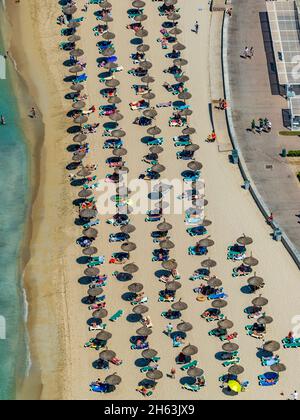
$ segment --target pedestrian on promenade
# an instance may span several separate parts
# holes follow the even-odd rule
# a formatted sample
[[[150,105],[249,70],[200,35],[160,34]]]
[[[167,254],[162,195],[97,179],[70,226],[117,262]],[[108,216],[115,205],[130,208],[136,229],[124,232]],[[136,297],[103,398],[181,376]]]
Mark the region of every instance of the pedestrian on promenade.
[[[254,118],[251,123],[251,129],[254,134],[256,131],[256,122]]]
[[[198,21],[196,21],[195,26],[195,33],[198,34],[199,30],[199,25]]]
[[[173,379],[175,379],[176,375],[176,369],[174,368],[172,368],[170,372],[170,377]]]
[[[254,47],[251,47],[248,55],[249,58],[252,59],[254,55]]]
[[[264,126],[264,121],[261,117],[259,120],[259,134],[261,134],[263,130]]]

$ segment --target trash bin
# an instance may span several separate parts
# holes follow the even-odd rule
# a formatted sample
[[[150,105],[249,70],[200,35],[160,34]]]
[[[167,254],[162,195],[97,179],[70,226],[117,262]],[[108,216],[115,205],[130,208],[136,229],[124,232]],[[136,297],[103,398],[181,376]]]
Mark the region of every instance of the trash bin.
[[[235,148],[232,152],[232,156],[231,154],[232,159],[232,163],[234,164],[238,164],[239,162],[239,157],[238,152]]]
[[[279,241],[283,240],[282,239],[282,232],[279,228],[275,228],[274,231],[273,236],[274,240]]]
[[[287,156],[287,151],[284,147],[284,149],[282,149],[281,156],[284,158],[288,157]]]
[[[246,179],[244,182],[244,188],[245,190],[249,190],[250,188],[250,181]]]

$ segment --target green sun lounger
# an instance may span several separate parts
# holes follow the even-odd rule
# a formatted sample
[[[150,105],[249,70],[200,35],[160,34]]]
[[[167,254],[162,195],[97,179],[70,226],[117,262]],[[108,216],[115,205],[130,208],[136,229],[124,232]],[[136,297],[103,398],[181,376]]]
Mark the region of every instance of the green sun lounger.
[[[185,371],[193,367],[196,367],[198,365],[198,361],[194,360],[195,361],[192,361],[182,366],[181,365],[181,370]]]
[[[201,386],[197,385],[184,384],[182,387],[184,389],[186,389],[194,392],[198,392],[201,388]]]
[[[141,373],[145,373],[147,372],[156,370],[156,368],[149,366],[144,366],[146,367],[142,367],[140,370]]]
[[[119,310],[110,318],[109,319],[110,321],[115,322],[117,320],[123,315],[124,311],[123,310]]]
[[[226,367],[237,364],[240,362],[240,357],[236,357],[230,360],[226,361],[225,361],[221,364],[225,367]]]
[[[290,348],[300,348],[300,340],[299,338],[295,339],[292,341],[286,338],[285,338],[282,340],[283,346],[285,349]]]

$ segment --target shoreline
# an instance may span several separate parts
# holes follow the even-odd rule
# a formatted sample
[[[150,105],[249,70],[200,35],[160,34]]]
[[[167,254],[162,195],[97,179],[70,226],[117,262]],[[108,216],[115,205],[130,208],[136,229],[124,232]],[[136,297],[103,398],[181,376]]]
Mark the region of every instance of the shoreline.
[[[14,76],[14,89],[21,115],[26,115],[22,121],[22,125],[29,150],[29,165],[30,193],[25,230],[20,250],[20,274],[28,305],[28,320],[25,326],[30,354],[31,365],[29,375],[21,382],[17,382],[17,399],[32,399],[36,400],[54,397],[60,400],[61,394],[58,375],[54,381],[57,388],[56,392],[48,391],[43,382],[43,376],[49,375],[48,371],[43,372],[42,359],[51,356],[57,349],[58,344],[59,328],[55,332],[56,322],[50,323],[52,339],[45,346],[40,335],[40,317],[43,311],[41,306],[46,305],[43,288],[33,281],[32,268],[39,265],[39,259],[47,256],[35,255],[39,243],[38,239],[41,223],[41,215],[45,203],[46,187],[43,181],[44,177],[43,173],[47,168],[45,156],[47,149],[46,124],[44,118],[41,102],[42,95],[47,95],[47,83],[45,79],[42,92],[32,76],[34,70],[30,64],[34,53],[35,63],[39,64],[39,73],[43,75],[42,66],[46,70],[43,58],[30,48],[28,37],[39,38],[38,28],[30,20],[24,19],[24,10],[29,11],[31,5],[11,4],[6,5],[6,18],[10,27],[8,44],[9,48],[9,57],[15,66],[16,72]],[[34,125],[27,115],[28,111],[32,106],[36,107],[39,116]],[[48,300],[48,307],[53,306],[52,295]],[[61,371],[61,367],[55,366],[54,371]],[[63,355],[63,345],[58,352]],[[43,304],[39,305],[41,297],[43,297]],[[36,3],[33,7],[38,10]],[[49,354],[46,353],[49,346]],[[12,30],[17,27],[18,31]],[[13,35],[18,32],[18,36]]]

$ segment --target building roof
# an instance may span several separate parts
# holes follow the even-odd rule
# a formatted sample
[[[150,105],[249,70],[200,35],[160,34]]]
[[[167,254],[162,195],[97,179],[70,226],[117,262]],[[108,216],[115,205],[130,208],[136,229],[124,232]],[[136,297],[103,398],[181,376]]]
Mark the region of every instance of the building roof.
[[[279,82],[282,85],[300,85],[300,27],[299,22],[300,4],[300,0],[278,0],[276,1],[270,1],[266,3],[275,57]]]

